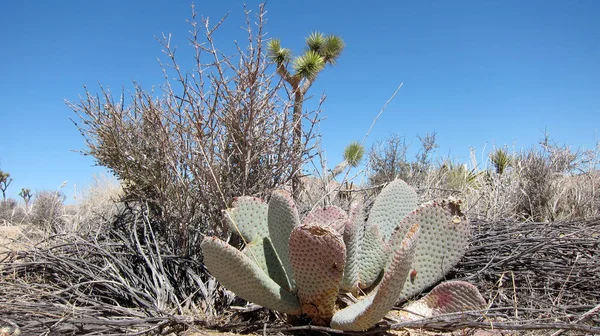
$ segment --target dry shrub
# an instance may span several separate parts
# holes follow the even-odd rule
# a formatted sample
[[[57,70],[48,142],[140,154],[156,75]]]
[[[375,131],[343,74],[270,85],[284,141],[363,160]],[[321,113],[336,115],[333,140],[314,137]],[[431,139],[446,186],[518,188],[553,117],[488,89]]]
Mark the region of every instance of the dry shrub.
[[[221,209],[226,208],[233,197],[244,195],[265,196],[270,189],[286,184],[291,179],[294,156],[290,95],[265,56],[264,9],[261,5],[259,13],[255,17],[246,11],[247,42],[245,46],[236,44],[237,53],[233,55],[222,54],[217,47],[214,38],[218,27],[223,24],[223,19],[212,26],[207,18],[198,23],[193,12],[190,42],[195,60],[194,68],[186,73],[177,61],[169,35],[159,39],[169,63],[163,67],[166,82],[159,97],[137,85],[128,100],[123,93],[117,100],[109,90],[102,89],[102,94],[97,96],[87,91],[84,99],[77,103],[67,103],[81,117],[77,124],[88,145],[87,153],[95,157],[99,164],[109,168],[124,185],[125,201],[147,202],[151,208],[150,215],[157,219],[157,233],[168,238],[168,242],[181,255],[199,254],[199,242],[203,234],[226,235],[226,230],[221,225]],[[318,111],[303,115],[309,122],[305,130],[302,155],[306,157],[310,151],[309,144],[313,138],[312,128],[318,119]]]
[[[533,148],[518,154],[515,160],[518,167],[517,169],[520,179],[520,183],[519,187],[523,195],[517,203],[517,211],[523,218],[530,218],[535,221],[554,220],[562,214],[556,212],[557,208],[556,203],[561,196],[561,190],[559,189],[560,179],[574,170],[576,163],[577,153],[573,152],[567,147],[558,147],[554,145],[549,145],[547,139],[541,148]]]
[[[35,195],[31,210],[31,214],[28,222],[36,228],[48,233],[59,233],[64,231],[64,203],[66,196],[60,191],[43,190],[35,193]]]
[[[19,202],[11,198],[4,200],[0,200],[0,225],[15,225],[23,223],[27,216],[27,212],[25,208],[19,204]]]
[[[435,133],[429,133],[422,137],[418,137],[420,142],[420,148],[413,159],[406,154],[410,146],[406,142],[405,138],[397,134],[393,134],[381,141],[379,141],[369,150],[367,167],[369,172],[368,177],[369,185],[374,186],[388,183],[396,178],[400,178],[416,188],[420,189],[428,187],[431,176],[429,176],[433,168],[433,155],[436,148],[438,147]]]

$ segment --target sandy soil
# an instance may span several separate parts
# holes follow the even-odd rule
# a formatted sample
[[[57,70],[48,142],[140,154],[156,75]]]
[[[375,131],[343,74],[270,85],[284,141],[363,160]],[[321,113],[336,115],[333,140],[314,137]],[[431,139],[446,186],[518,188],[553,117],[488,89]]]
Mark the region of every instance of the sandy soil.
[[[27,239],[23,233],[23,229],[17,226],[0,226],[0,254],[9,250],[16,250],[24,248],[27,243]]]

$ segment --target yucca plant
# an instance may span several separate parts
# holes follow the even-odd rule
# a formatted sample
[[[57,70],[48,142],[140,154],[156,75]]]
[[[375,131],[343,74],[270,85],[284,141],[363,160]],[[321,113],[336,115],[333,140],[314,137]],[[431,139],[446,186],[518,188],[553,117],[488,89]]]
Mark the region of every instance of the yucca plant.
[[[351,142],[345,149],[343,155],[343,160],[338,164],[335,167],[331,172],[331,177],[334,178],[343,172],[348,166],[353,167],[357,167],[361,162],[365,152],[364,146],[358,142]]]
[[[504,148],[499,148],[490,154],[490,158],[491,162],[495,169],[497,174],[502,175],[505,171],[512,163],[513,159]]]
[[[289,193],[275,190],[268,203],[260,199],[246,196],[235,199],[233,207],[224,211],[226,221],[232,230],[239,233],[247,243],[242,252],[215,237],[206,237],[201,244],[205,263],[211,273],[226,287],[248,301],[289,314],[304,314],[312,318],[313,323],[343,330],[357,331],[370,329],[384,317],[397,302],[404,302],[441,280],[463,255],[470,235],[469,223],[460,211],[457,203],[447,202],[430,203],[417,207],[417,193],[402,180],[395,180],[383,189],[377,198],[366,223],[361,203],[353,203],[348,214],[339,207],[330,206],[316,210],[300,221],[297,209]],[[485,308],[485,301],[474,286],[461,281],[450,281],[437,286],[427,296],[408,305],[404,313],[397,316],[402,319],[415,319],[445,313]],[[337,299],[340,294],[357,297],[356,303],[347,305]]]

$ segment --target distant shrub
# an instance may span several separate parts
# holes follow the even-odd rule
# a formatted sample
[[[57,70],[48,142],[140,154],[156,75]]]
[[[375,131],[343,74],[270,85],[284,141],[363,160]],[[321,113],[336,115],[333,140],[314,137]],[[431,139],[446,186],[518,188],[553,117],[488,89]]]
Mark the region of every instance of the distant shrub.
[[[412,158],[407,155],[408,147],[405,138],[397,134],[392,134],[387,138],[376,143],[371,149],[368,154],[368,169],[369,173],[368,180],[369,185],[374,186],[389,182],[397,178],[402,179],[419,190],[427,184],[428,176],[433,167],[432,161],[434,152],[438,146],[435,133],[429,133],[424,136],[419,138],[421,144],[417,154]]]
[[[43,190],[43,191],[36,192],[32,206],[30,220],[31,224],[48,233],[60,233],[64,231],[64,220],[63,216],[64,212],[64,202],[66,198],[62,192],[56,191]]]
[[[5,225],[15,225],[23,223],[27,215],[24,208],[20,206],[16,200],[11,198],[7,198],[6,200],[0,200],[0,224]]]
[[[83,234],[89,233],[96,234],[106,229],[106,224],[111,222],[122,212],[124,205],[121,201],[123,194],[123,189],[119,182],[115,179],[104,175],[94,177],[93,183],[85,189],[80,191],[75,194],[75,200],[76,204],[65,206],[65,229],[73,232],[77,232]]]
[[[540,147],[527,150],[519,154],[515,160],[520,169],[517,170],[520,178],[519,188],[523,195],[517,203],[517,212],[524,218],[540,221],[566,219],[574,217],[590,216],[599,210],[593,208],[594,199],[599,200],[594,191],[598,185],[598,180],[594,178],[595,172],[588,169],[582,162],[582,153],[566,146],[562,146],[552,142],[546,136],[540,143]],[[585,183],[575,182],[585,180],[584,175],[591,176]]]

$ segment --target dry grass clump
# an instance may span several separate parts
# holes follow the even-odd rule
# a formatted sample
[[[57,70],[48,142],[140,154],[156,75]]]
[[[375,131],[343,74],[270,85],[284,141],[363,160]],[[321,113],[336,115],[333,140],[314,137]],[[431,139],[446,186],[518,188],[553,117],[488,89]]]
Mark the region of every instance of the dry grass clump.
[[[58,233],[63,231],[65,222],[63,217],[64,213],[64,203],[66,196],[59,190],[55,191],[43,190],[35,193],[29,216],[27,222],[34,227],[49,233]]]
[[[93,233],[98,232],[104,229],[101,224],[109,222],[123,210],[123,205],[120,201],[124,195],[122,186],[115,178],[104,175],[98,175],[94,177],[92,184],[83,189],[78,191],[75,195],[75,204],[66,206],[65,209],[65,232]]]
[[[600,217],[592,219],[564,222],[541,223],[537,222],[475,222],[472,246],[457,267],[454,276],[475,283],[488,297],[488,301],[496,311],[502,310],[506,319],[517,320],[562,321],[573,322],[580,316],[600,304],[600,293],[597,289],[600,279]],[[588,321],[599,327],[600,320],[597,314],[589,317]]]
[[[136,331],[177,331],[195,319],[205,322],[219,313],[233,301],[233,295],[220,287],[206,272],[203,266],[198,260],[176,256],[164,241],[156,236],[145,205],[124,210],[109,223],[104,223],[105,229],[92,235],[84,235],[72,233],[52,236],[26,250],[1,253],[0,286],[3,292],[0,304],[0,322],[15,326],[30,334],[61,334],[65,333],[112,334]]]

